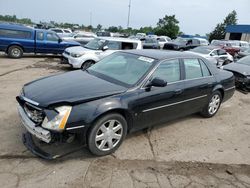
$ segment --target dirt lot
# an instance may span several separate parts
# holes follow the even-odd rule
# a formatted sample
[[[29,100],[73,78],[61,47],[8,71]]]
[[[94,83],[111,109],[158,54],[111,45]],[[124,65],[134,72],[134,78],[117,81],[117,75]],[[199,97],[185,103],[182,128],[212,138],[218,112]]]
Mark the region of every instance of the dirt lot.
[[[91,155],[86,149],[55,161],[45,161],[34,156],[22,145],[21,138],[23,130],[17,113],[15,97],[19,92],[23,84],[41,77],[65,71],[72,71],[66,66],[58,65],[59,58],[50,56],[44,57],[28,56],[24,58],[15,60],[6,58],[3,54],[0,54],[0,128],[0,181],[1,187],[116,187],[213,187],[250,187],[250,96],[237,92],[231,100],[222,105],[221,109],[215,117],[210,119],[203,119],[198,115],[194,115],[148,130],[129,135],[117,152],[110,156],[96,158]]]

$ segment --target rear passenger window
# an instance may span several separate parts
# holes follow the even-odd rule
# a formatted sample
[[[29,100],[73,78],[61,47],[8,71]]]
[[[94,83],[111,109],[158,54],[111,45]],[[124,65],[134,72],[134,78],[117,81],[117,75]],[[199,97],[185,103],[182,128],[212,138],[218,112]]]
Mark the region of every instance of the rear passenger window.
[[[37,36],[36,39],[39,40],[44,40],[44,33],[42,32],[37,32]]]
[[[161,63],[155,71],[153,75],[153,78],[157,77],[162,79],[168,82],[169,83],[177,81],[181,80],[180,79],[180,69],[179,60],[177,59],[173,60],[168,60]]]
[[[202,72],[200,64],[198,59],[184,59],[184,63],[185,69],[186,79],[191,79],[198,78],[202,77]]]
[[[107,47],[108,45],[109,50],[120,50],[120,43],[115,41],[108,41]]]
[[[198,60],[200,61],[200,63],[202,70],[203,77],[210,76],[211,74],[204,62],[202,60]]]
[[[31,38],[31,32],[27,31],[12,30],[8,29],[0,29],[0,36],[6,37],[9,38],[20,38],[27,39]]]
[[[133,43],[126,42],[122,42],[122,50],[133,49]]]

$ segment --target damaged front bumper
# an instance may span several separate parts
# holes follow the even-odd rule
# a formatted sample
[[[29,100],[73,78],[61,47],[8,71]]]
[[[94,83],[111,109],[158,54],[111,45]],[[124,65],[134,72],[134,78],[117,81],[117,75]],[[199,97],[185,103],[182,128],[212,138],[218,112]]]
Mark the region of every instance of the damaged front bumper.
[[[18,111],[21,118],[22,123],[23,125],[27,130],[30,133],[36,137],[40,140],[41,140],[47,143],[50,143],[52,138],[51,135],[50,131],[46,130],[39,126],[36,126],[36,124],[30,120],[28,116],[26,114],[23,108],[19,105],[18,106]]]
[[[44,159],[49,160],[57,159],[75,152],[80,150],[84,147],[86,147],[84,145],[80,145],[80,147],[77,147],[73,149],[72,148],[68,151],[62,150],[64,151],[59,154],[52,154],[45,151],[35,144],[35,142],[33,138],[33,136],[39,140],[44,142],[48,144],[53,143],[55,139],[53,137],[52,133],[49,131],[41,127],[36,125],[34,122],[29,119],[25,112],[23,108],[19,105],[18,107],[18,111],[23,125],[27,131],[27,132],[22,135],[22,139],[23,143],[26,147],[29,150],[35,155]]]

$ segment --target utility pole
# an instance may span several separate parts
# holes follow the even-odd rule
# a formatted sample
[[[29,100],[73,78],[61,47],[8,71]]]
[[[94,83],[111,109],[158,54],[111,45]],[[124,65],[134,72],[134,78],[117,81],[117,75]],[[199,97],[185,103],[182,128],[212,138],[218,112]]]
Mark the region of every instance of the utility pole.
[[[127,28],[129,28],[130,20],[130,14],[131,4],[131,0],[129,0],[129,2],[128,9],[129,7],[128,11],[128,15]]]
[[[90,26],[92,26],[92,12],[90,12]]]

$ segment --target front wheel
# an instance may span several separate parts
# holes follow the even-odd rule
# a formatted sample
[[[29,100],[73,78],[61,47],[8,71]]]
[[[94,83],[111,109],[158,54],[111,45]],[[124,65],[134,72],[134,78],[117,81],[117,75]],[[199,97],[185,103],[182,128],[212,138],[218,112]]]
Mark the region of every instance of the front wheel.
[[[83,70],[86,70],[87,69],[95,63],[96,62],[92,61],[88,60],[90,61],[85,61],[81,66],[82,71]]]
[[[120,146],[126,135],[127,131],[127,123],[123,116],[119,114],[115,113],[113,113],[104,116],[98,120],[96,122],[91,130],[89,135],[88,136],[88,145],[89,149],[92,153],[96,155],[101,156],[107,155],[112,153]]]
[[[208,118],[213,117],[218,111],[220,107],[222,100],[222,96],[220,92],[219,91],[215,91],[210,98],[210,99],[208,103],[204,108],[201,113],[202,116]]]

